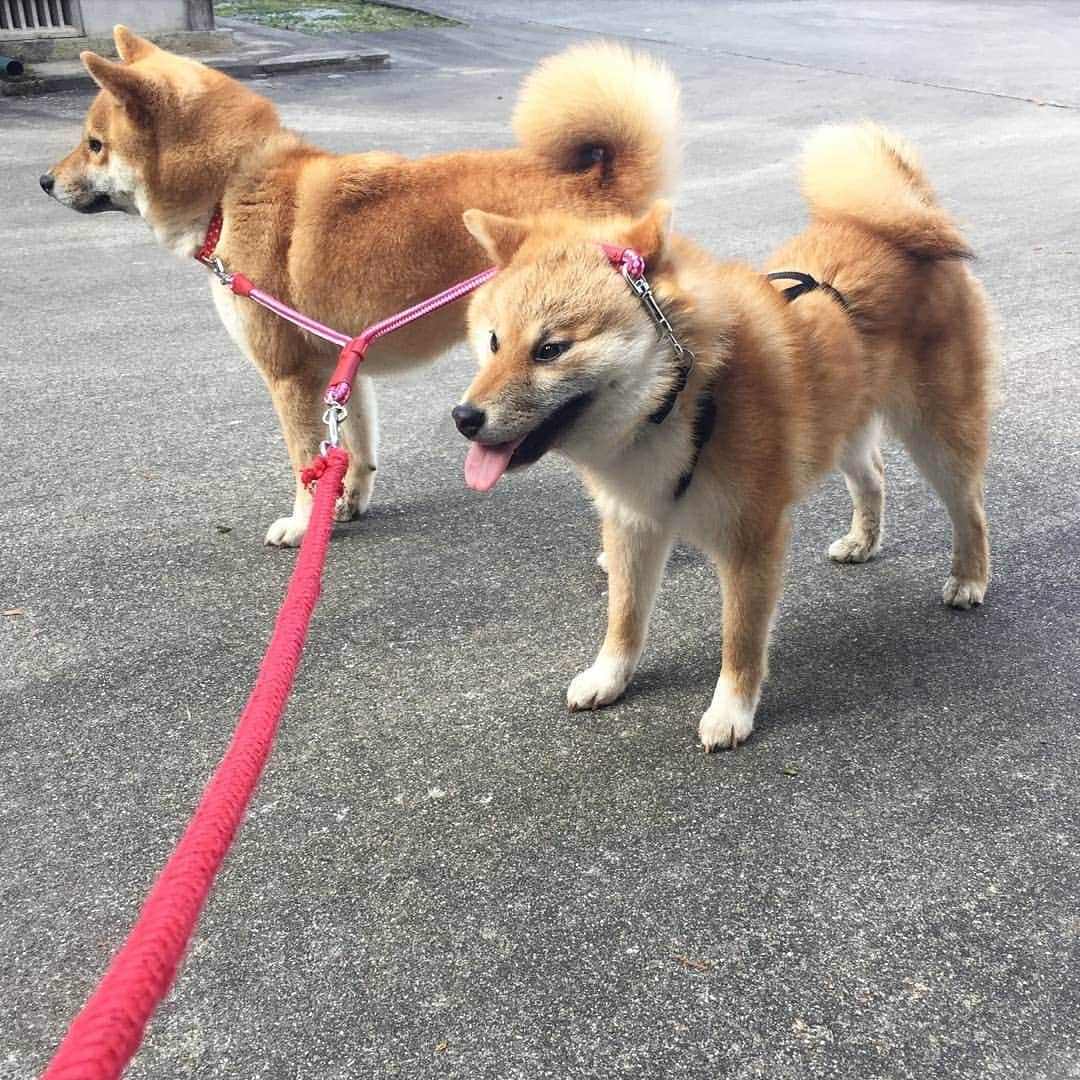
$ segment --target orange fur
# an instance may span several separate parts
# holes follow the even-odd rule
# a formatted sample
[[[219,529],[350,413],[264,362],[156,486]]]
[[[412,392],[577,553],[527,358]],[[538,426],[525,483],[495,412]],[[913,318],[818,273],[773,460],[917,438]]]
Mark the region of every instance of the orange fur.
[[[954,527],[953,564],[942,598],[956,608],[982,603],[990,572],[982,489],[994,369],[983,290],[960,258],[969,251],[953,220],[939,207],[910,147],[888,132],[866,126],[830,130],[812,138],[805,163],[805,190],[815,222],[768,259],[766,270],[799,270],[839,289],[849,308],[822,289],[786,302],[777,283],[745,265],[716,263],[687,240],[666,234],[667,208],[660,204],[643,219],[588,222],[552,215],[513,224],[470,210],[465,223],[504,269],[470,304],[470,329],[482,366],[455,413],[477,443],[469,457],[525,464],[551,445],[578,463],[601,512],[610,590],[608,633],[595,664],[572,681],[567,698],[571,708],[593,708],[617,699],[633,675],[669,546],[680,535],[714,556],[724,588],[723,662],[712,704],[702,718],[699,733],[707,749],[736,745],[749,736],[766,669],[767,637],[780,587],[790,508],[825,471],[840,465],[853,498],[852,530],[829,548],[834,560],[857,563],[873,556],[882,540],[883,468],[876,441],[883,419],[897,432],[947,505]],[[647,419],[671,386],[676,368],[670,344],[658,336],[643,306],[598,248],[600,240],[640,246],[652,285],[681,342],[696,353],[696,365],[671,414],[659,424]],[[695,458],[695,427],[714,412],[716,421]],[[558,357],[541,363],[544,342],[559,342]],[[496,354],[487,345],[493,332],[500,343]]]
[[[514,117],[522,146],[509,150],[449,154],[413,160],[383,152],[339,156],[317,149],[281,125],[272,103],[218,72],[160,49],[122,27],[115,28],[119,64],[86,52],[83,62],[102,89],[90,108],[81,145],[51,169],[54,196],[77,210],[120,209],[143,215],[163,243],[187,258],[199,248],[214,206],[223,207],[224,225],[218,252],[227,265],[323,323],[354,332],[484,268],[485,259],[460,224],[462,211],[475,203],[513,215],[549,207],[582,213],[641,212],[669,181],[677,163],[678,90],[669,72],[656,62],[613,45],[581,45],[545,62],[526,82]],[[214,285],[214,299],[225,324],[268,382],[296,473],[309,462],[321,439],[322,392],[335,362],[334,350]],[[338,519],[361,512],[370,498],[375,462],[373,391],[365,377],[436,356],[463,334],[463,306],[455,305],[386,339],[371,350],[343,432],[352,457]],[[296,544],[305,530],[311,499],[297,482],[293,513],[270,526],[268,543]]]

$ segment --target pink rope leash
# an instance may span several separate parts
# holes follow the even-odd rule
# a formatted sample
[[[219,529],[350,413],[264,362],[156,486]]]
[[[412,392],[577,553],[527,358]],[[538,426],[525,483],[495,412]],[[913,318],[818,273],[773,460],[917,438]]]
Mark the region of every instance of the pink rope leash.
[[[310,619],[318,597],[336,500],[342,491],[349,455],[336,447],[327,448],[325,469],[316,489],[312,515],[286,595],[250,697],[225,756],[207,786],[191,822],[147,898],[135,926],[86,1005],[77,1016],[43,1076],[43,1080],[116,1080],[137,1050],[151,1014],[170,987],[212,883],[236,833],[265,764],[298,667]]]
[[[298,327],[343,347],[326,399],[333,413],[331,441],[300,476],[305,485],[316,482],[312,513],[288,589],[251,694],[228,749],[205,790],[192,819],[147,898],[133,929],[60,1045],[41,1080],[117,1080],[137,1050],[151,1016],[171,985],[217,872],[230,847],[265,766],[298,668],[313,610],[318,599],[337,499],[341,496],[349,455],[336,445],[335,432],[357,368],[372,341],[466,295],[496,274],[491,268],[369,328],[353,339],[312,319],[258,288],[243,275],[229,273],[213,254],[221,229],[220,212],[216,212],[197,258],[207,264],[235,294],[245,296]]]

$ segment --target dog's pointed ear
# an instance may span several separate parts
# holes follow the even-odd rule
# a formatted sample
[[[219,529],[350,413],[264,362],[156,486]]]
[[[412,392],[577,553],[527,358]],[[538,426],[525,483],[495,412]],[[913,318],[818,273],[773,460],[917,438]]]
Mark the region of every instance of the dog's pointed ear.
[[[136,34],[121,24],[117,24],[114,28],[113,33],[115,46],[118,54],[124,62],[131,63],[144,58],[159,50],[154,43]]]
[[[114,96],[130,112],[136,114],[147,111],[153,94],[152,88],[148,81],[140,74],[124,64],[111,61],[92,52],[85,51],[80,54],[80,58],[85,68],[100,88]]]
[[[522,221],[474,209],[464,212],[463,219],[466,228],[485,250],[496,265],[504,266],[512,259],[527,235],[527,227]]]
[[[657,200],[643,217],[633,224],[628,231],[625,238],[625,243],[643,257],[647,265],[654,263],[662,256],[671,227],[672,211],[671,205],[665,200]]]

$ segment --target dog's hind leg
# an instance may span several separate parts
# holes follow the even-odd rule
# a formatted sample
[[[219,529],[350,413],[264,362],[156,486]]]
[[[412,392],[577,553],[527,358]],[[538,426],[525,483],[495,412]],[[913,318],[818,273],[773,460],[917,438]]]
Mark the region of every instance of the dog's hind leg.
[[[378,434],[376,401],[373,380],[367,376],[356,376],[348,405],[348,417],[341,427],[342,442],[351,457],[344,481],[344,492],[335,509],[335,520],[339,522],[348,521],[363,513],[370,503],[377,465]]]
[[[950,515],[953,535],[953,550],[951,572],[942,590],[943,601],[951,607],[966,608],[983,603],[990,573],[990,557],[987,526],[984,507],[983,473],[988,437],[988,416],[951,417],[938,414],[924,422],[899,431],[917,466],[940,496]]]
[[[670,534],[658,525],[639,519],[631,521],[606,517],[603,526],[604,553],[606,557],[609,590],[608,625],[604,642],[593,665],[573,678],[567,692],[567,704],[571,710],[595,709],[615,701],[624,691],[632,678],[644,645],[648,623],[671,543]]]
[[[951,518],[953,547],[951,571],[942,590],[943,602],[955,608],[968,608],[983,602],[990,575],[990,555],[984,503],[983,476],[988,450],[991,405],[996,377],[996,363],[981,307],[981,294],[971,293],[966,277],[959,282],[968,294],[965,318],[953,318],[947,333],[933,343],[920,358],[910,382],[912,393],[908,400],[891,408],[886,419],[907,447],[917,466],[944,502]]]
[[[828,554],[834,561],[845,563],[860,563],[871,559],[879,550],[883,535],[884,491],[884,466],[879,447],[882,422],[875,416],[841,451],[838,461],[853,503],[853,512],[850,532],[829,545]]]

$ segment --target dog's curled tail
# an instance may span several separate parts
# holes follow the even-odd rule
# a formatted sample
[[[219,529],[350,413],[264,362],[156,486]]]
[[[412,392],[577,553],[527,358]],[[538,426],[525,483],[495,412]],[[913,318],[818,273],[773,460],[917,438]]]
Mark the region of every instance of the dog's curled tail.
[[[614,199],[629,213],[643,212],[656,197],[670,192],[677,179],[681,154],[680,90],[670,70],[658,60],[616,44],[603,42],[578,44],[544,61],[523,83],[512,121],[520,145],[531,153],[553,161],[561,171],[586,171],[600,163],[601,182],[611,187]]]
[[[823,126],[812,134],[805,146],[802,177],[803,190],[815,219],[823,221],[853,221],[916,256],[931,259],[968,258],[972,253],[955,220],[939,205],[934,191],[924,172],[917,151],[901,137],[877,125]]]

